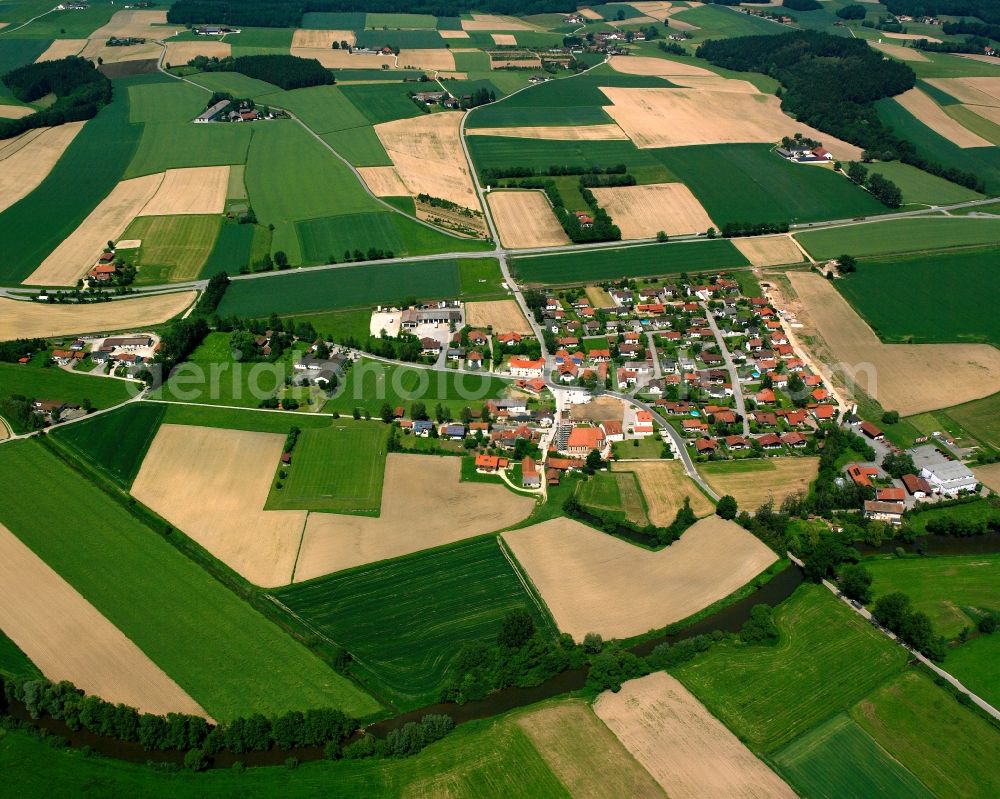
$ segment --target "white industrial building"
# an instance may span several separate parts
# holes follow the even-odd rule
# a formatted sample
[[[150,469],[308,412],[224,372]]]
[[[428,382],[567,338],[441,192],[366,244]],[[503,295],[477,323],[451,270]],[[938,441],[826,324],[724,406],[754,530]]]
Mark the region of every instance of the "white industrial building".
[[[924,465],[920,474],[930,485],[933,491],[945,495],[954,496],[964,492],[974,491],[977,484],[977,480],[973,473],[964,465],[958,461],[942,460]]]

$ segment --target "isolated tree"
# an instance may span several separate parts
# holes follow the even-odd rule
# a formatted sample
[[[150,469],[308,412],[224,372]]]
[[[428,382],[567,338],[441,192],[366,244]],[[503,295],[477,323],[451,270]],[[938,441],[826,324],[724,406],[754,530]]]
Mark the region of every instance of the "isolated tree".
[[[274,263],[277,265],[278,269],[287,269],[289,262],[287,255],[284,251],[279,250],[274,253]]]
[[[596,471],[602,468],[604,464],[599,451],[595,449],[592,449],[587,456],[585,464],[585,469],[588,474],[592,474]]]
[[[838,270],[841,274],[847,274],[855,272],[857,268],[857,260],[852,256],[844,254],[840,256],[836,259]]]
[[[353,410],[353,418],[356,420],[360,420],[361,416],[361,411],[359,407],[355,407]]]
[[[861,564],[845,564],[840,571],[840,586],[846,596],[865,604],[871,601],[872,595],[871,589],[872,575],[868,569]]]
[[[602,636],[598,633],[594,632],[590,632],[585,635],[583,642],[583,649],[586,654],[597,654],[602,651],[604,644]]]
[[[906,619],[911,614],[911,599],[901,592],[893,592],[883,596],[876,600],[872,613],[879,622],[892,631],[897,632],[901,630]]]
[[[730,495],[724,495],[719,501],[716,508],[716,514],[724,519],[731,520],[735,518],[738,512],[738,505],[736,499]]]
[[[898,411],[885,411],[881,417],[881,423],[888,425],[894,425],[898,423],[900,418],[900,415]]]
[[[427,420],[428,416],[425,404],[419,401],[415,401],[411,407],[411,418],[414,420]]]
[[[387,424],[391,423],[393,419],[393,409],[388,403],[384,403],[381,408],[380,412],[380,416],[383,422]]]

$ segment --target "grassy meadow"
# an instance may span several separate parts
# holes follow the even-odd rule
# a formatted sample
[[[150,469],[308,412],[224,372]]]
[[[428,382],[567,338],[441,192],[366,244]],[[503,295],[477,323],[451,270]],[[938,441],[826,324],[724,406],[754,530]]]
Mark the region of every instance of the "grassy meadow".
[[[156,284],[174,281],[194,280],[199,276],[213,251],[222,226],[222,217],[212,215],[179,215],[175,216],[153,216],[137,218],[128,228],[122,238],[129,239],[139,239],[142,243],[138,253],[136,283],[142,285]]]
[[[996,449],[1000,449],[1000,394],[995,394],[985,398],[953,407],[947,410],[947,416],[966,429],[969,433],[982,442]]]
[[[630,521],[643,525],[648,523],[645,500],[635,474],[630,472],[598,472],[587,480],[578,484],[577,497],[580,503],[586,507],[601,512],[609,512],[619,514]]]
[[[1000,219],[980,219],[965,217],[930,216],[917,218],[890,220],[810,231],[795,234],[795,238],[817,260],[835,258],[843,254],[850,254],[856,257],[943,250],[950,248],[980,245],[995,245],[1000,238]]]
[[[220,719],[258,712],[267,714],[329,705],[360,716],[378,711],[378,703],[293,640],[94,485],[86,481],[38,443],[29,440],[0,447],[0,474],[11,493],[0,509],[0,521],[31,548],[127,636],[214,717]],[[40,501],[51,485],[59,485],[59,503]]]
[[[166,409],[162,419],[163,423],[250,431],[287,434],[293,426],[298,427],[303,430],[329,427],[330,419],[324,416],[311,416],[264,410],[222,407],[189,406],[170,403],[155,403]],[[139,403],[140,407],[148,403]]]
[[[277,597],[301,618],[355,654],[353,668],[403,709],[436,701],[450,667],[464,644],[493,641],[505,614],[514,608],[523,608],[533,612],[540,627],[544,622],[494,537],[487,537],[335,574],[276,591]]]
[[[981,635],[950,651],[947,660],[947,670],[968,688],[995,707],[1000,703],[1000,635],[995,634],[989,635]]]

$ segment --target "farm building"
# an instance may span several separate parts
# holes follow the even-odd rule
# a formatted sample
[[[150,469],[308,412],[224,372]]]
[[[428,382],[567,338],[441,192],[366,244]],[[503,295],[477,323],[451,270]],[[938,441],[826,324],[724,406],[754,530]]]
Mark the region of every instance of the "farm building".
[[[522,486],[526,488],[539,488],[541,484],[541,479],[537,465],[534,459],[527,455],[522,462]]]
[[[973,473],[961,463],[956,461],[943,460],[926,464],[921,470],[920,476],[926,480],[934,492],[952,496],[956,495],[964,491],[971,492],[975,490],[977,481]]]
[[[888,502],[873,500],[866,500],[864,503],[864,513],[865,517],[870,519],[888,522],[894,524],[900,524],[902,515],[905,507],[902,502]]]

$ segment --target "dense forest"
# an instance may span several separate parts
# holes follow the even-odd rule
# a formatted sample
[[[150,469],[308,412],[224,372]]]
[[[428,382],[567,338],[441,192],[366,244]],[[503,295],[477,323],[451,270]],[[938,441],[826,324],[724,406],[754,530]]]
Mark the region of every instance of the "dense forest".
[[[881,122],[874,106],[875,101],[895,96],[913,87],[915,83],[914,71],[907,65],[886,59],[863,40],[834,36],[813,31],[802,31],[773,36],[755,36],[706,41],[695,54],[717,66],[741,72],[754,71],[769,75],[782,83],[779,92],[784,110],[798,120],[864,148],[869,158],[880,160],[900,160],[970,188],[980,188],[982,182],[975,174],[943,167],[920,156],[912,145]]]
[[[959,22],[947,22],[943,24],[943,29],[946,34],[955,35],[970,34],[977,37],[985,37],[997,40],[1000,40],[1000,24],[996,23],[990,24],[963,20]]]
[[[176,24],[219,24],[266,27],[299,27],[303,13],[318,12],[375,12],[429,14],[441,17],[454,17],[473,10],[489,13],[507,14],[574,13],[578,4],[573,0],[287,0],[178,0],[168,11],[168,22]],[[589,5],[602,5],[607,0],[599,0]]]
[[[885,7],[896,16],[902,14],[915,17],[944,15],[949,16],[967,16],[976,17],[986,22],[1000,23],[1000,0],[884,0]]]
[[[60,125],[66,122],[86,120],[95,116],[101,107],[110,102],[112,95],[112,82],[97,70],[92,62],[83,58],[72,56],[64,59],[23,66],[5,74],[1,80],[20,101],[29,103],[51,94],[56,96],[56,101],[48,108],[16,120],[0,119],[0,139],[16,136],[30,129]]]
[[[315,59],[307,59],[289,55],[273,54],[271,55],[253,55],[236,57],[233,61],[233,70],[247,76],[271,83],[287,90],[335,83],[331,72],[325,68]]]

